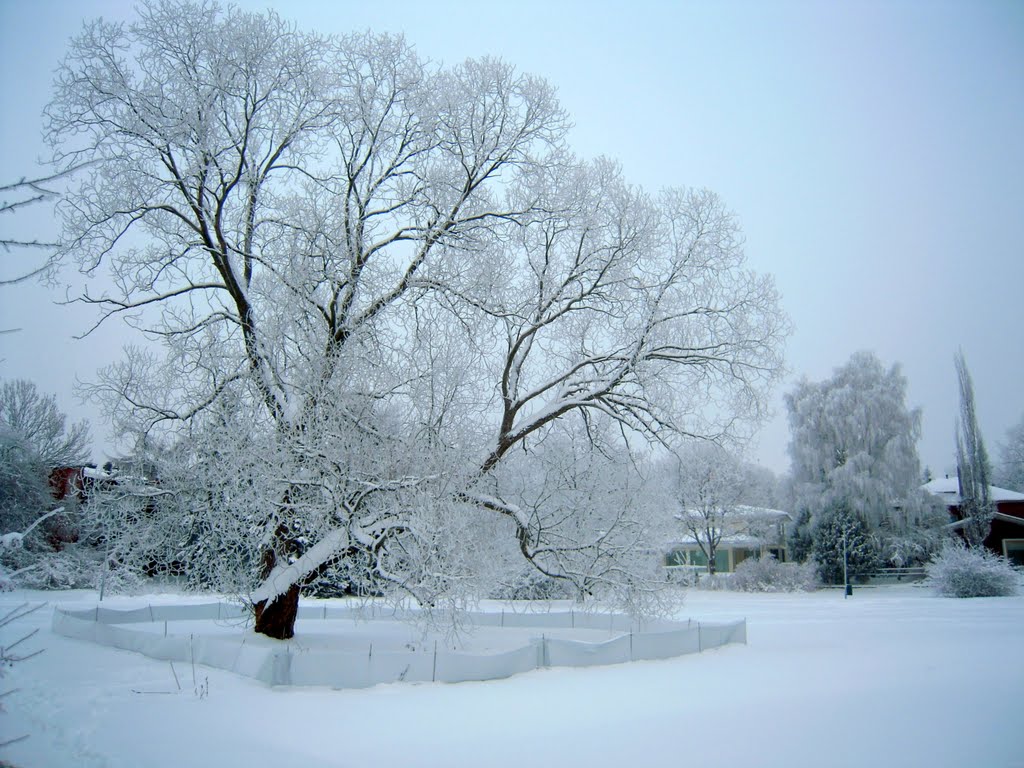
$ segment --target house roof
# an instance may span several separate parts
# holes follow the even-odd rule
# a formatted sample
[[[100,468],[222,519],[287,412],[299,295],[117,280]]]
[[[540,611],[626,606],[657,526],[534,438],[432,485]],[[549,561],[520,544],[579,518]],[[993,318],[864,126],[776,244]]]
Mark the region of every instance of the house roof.
[[[927,491],[939,497],[949,506],[959,505],[961,500],[959,492],[959,485],[957,477],[936,478],[921,486],[923,490]],[[989,499],[994,502],[1024,502],[1024,493],[989,485]]]
[[[751,548],[758,548],[765,545],[773,545],[772,536],[764,537],[756,535],[757,529],[765,526],[792,521],[792,516],[786,511],[749,505],[739,505],[728,508],[726,514],[718,521],[724,529],[718,547]],[[681,538],[675,538],[666,544],[670,548],[697,546],[697,539],[689,533],[683,533]],[[684,522],[689,515],[691,519],[703,517],[699,511],[692,509],[685,509],[674,517]]]
[[[1024,526],[1024,519],[998,512],[993,513],[993,520],[998,520],[1017,525]],[[966,519],[952,521],[944,527],[950,530],[958,530],[964,528],[967,523]]]
[[[764,521],[792,521],[792,516],[785,511],[774,509],[749,505],[738,505],[726,509],[726,517],[731,520]],[[701,515],[699,511],[691,508],[686,508],[676,516],[678,520],[689,513]]]
[[[736,548],[758,549],[763,546],[776,546],[775,542],[767,541],[761,538],[750,535],[740,534],[723,535],[717,545],[717,549]],[[666,548],[670,550],[680,548],[699,547],[698,539],[688,534],[667,542]]]

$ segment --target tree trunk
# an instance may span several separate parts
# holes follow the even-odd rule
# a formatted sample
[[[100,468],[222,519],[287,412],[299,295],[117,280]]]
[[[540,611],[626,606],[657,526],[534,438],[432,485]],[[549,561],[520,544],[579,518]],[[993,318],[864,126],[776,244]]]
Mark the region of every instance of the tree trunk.
[[[299,597],[299,585],[292,585],[285,593],[270,601],[264,600],[255,604],[255,631],[275,639],[283,640],[292,638],[294,634],[294,627],[297,616]]]
[[[272,599],[265,599],[255,603],[255,632],[280,640],[291,639],[294,635],[294,626],[297,616],[299,597],[299,584],[293,584],[286,592]],[[277,563],[277,552],[271,547],[264,552],[262,575],[264,579],[268,578]],[[274,533],[279,541],[286,539],[286,529],[282,526]]]

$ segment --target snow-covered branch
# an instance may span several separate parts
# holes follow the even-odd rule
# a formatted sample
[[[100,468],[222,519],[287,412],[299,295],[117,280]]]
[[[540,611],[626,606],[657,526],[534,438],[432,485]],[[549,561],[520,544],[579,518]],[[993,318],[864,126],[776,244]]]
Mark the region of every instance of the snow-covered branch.
[[[258,630],[283,637],[298,586],[330,577],[354,590],[385,591],[390,583],[428,603],[469,589],[509,550],[585,593],[597,584],[627,584],[643,545],[644,513],[609,487],[606,499],[587,495],[582,487],[604,473],[629,475],[635,445],[719,431],[762,412],[768,389],[779,373],[785,325],[771,282],[745,273],[734,219],[712,194],[678,190],[654,197],[628,184],[612,161],[581,162],[565,146],[569,122],[550,84],[493,58],[446,66],[424,62],[401,37],[363,33],[325,41],[268,15],[203,4],[144,2],[133,26],[93,22],[73,42],[46,115],[58,162],[94,162],[59,207],[65,230],[61,255],[89,274],[108,271],[113,289],[87,301],[107,317],[125,317],[162,344],[163,357],[136,352],[107,372],[102,388],[119,425],[161,467],[160,486],[174,491],[149,505],[114,499],[112,517],[147,525],[173,568],[195,567],[211,582],[257,582]],[[529,475],[542,493],[511,480],[519,470]]]

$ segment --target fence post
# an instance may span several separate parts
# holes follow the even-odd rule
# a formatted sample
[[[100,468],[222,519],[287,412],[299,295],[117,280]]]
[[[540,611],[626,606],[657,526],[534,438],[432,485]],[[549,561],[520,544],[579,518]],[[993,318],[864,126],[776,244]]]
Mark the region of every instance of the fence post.
[[[173,661],[169,660],[170,667],[176,683],[177,690],[181,690],[180,682],[179,681],[175,670],[173,666]]]
[[[271,679],[271,685],[291,685],[291,653],[289,648],[283,652],[277,651],[273,652],[272,674]]]

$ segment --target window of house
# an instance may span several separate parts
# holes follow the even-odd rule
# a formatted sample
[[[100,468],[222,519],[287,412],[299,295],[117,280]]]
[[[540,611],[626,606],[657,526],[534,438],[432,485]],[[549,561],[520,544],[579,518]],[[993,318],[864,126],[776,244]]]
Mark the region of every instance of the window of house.
[[[666,557],[666,565],[671,566],[682,566],[688,564],[687,550],[677,549],[671,551]]]
[[[1024,566],[1024,539],[1004,539],[1003,544],[1004,555],[1016,566]]]

